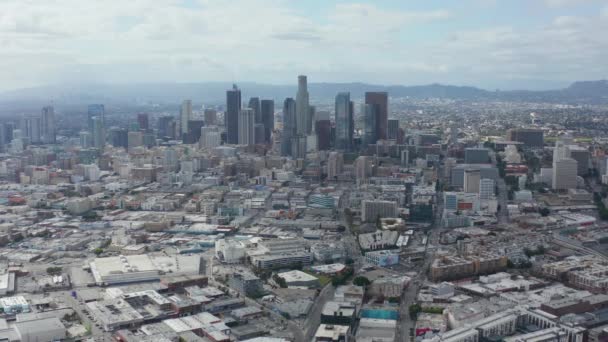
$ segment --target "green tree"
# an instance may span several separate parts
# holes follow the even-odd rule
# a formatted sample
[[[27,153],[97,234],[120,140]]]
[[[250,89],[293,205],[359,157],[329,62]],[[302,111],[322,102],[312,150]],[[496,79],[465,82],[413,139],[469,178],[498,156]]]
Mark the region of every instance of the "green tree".
[[[277,285],[282,288],[287,288],[288,286],[285,279],[279,276],[278,274],[274,274],[272,278]]]
[[[353,284],[357,286],[360,286],[365,287],[370,285],[371,283],[371,281],[367,278],[363,276],[358,276],[353,279]]]
[[[97,255],[98,256],[104,252],[104,250],[102,248],[98,247],[97,249],[96,247],[93,251],[93,253]]]

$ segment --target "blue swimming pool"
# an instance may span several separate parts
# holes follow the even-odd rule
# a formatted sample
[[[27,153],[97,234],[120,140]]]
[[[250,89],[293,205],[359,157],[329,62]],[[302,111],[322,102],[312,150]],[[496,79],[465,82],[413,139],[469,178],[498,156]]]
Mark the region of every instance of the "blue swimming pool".
[[[361,317],[364,318],[382,319],[393,320],[397,320],[398,318],[398,311],[393,310],[371,309],[364,309],[361,313]]]

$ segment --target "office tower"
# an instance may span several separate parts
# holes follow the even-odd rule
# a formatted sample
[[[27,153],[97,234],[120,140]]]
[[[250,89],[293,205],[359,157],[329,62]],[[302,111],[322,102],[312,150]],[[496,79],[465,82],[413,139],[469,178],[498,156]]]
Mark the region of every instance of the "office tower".
[[[390,119],[388,120],[387,133],[387,139],[392,140],[396,140],[398,139],[399,131],[399,120],[397,119]]]
[[[494,197],[495,183],[495,181],[491,179],[486,178],[482,178],[480,181],[479,188],[479,193],[480,199],[485,200],[486,200],[490,199]]]
[[[376,110],[377,106],[372,105],[368,104],[361,104],[361,113],[363,117],[364,125],[363,143],[365,147],[366,146],[372,144],[376,144],[377,140],[377,128],[376,117],[377,119]]]
[[[307,136],[305,135],[297,135],[292,138],[291,149],[292,147],[291,156],[295,159],[302,159],[306,157],[307,147]]]
[[[29,139],[30,143],[36,144],[41,142],[41,118],[37,116],[31,116],[29,117],[24,117],[21,121],[21,130],[25,136]]]
[[[181,132],[180,137],[188,133],[188,124],[191,119],[192,121],[192,101],[190,100],[184,100],[180,108],[180,122]]]
[[[361,220],[364,222],[375,222],[379,218],[393,218],[397,216],[397,203],[393,201],[389,201],[375,200],[373,201],[369,200],[365,200],[361,202]]]
[[[205,126],[201,128],[200,146],[203,148],[208,148],[208,149],[216,147],[220,145],[221,139],[220,134],[216,126]]]
[[[11,122],[7,122],[2,125],[3,132],[3,140],[5,144],[9,143],[13,140],[14,136],[13,137],[13,132],[16,128],[15,124]]]
[[[254,126],[254,130],[255,144],[264,144],[265,142],[265,129],[264,124],[260,123],[255,123]]]
[[[353,134],[354,129],[353,124],[353,120],[352,105],[350,99],[350,93],[339,93],[335,99],[335,121],[336,125],[335,142],[335,149],[348,151],[352,150]]]
[[[566,147],[568,156],[573,159],[577,161],[578,165],[578,169],[577,174],[580,176],[584,176],[588,174],[590,166],[591,160],[591,155],[590,151],[586,148],[576,145],[568,145]]]
[[[387,140],[388,110],[388,92],[365,92],[365,103],[369,104],[374,106],[376,111],[377,135],[378,140]]]
[[[178,154],[176,150],[172,148],[168,148],[164,150],[162,164],[163,162],[163,170],[166,172],[175,172],[178,170],[179,162],[179,158]]]
[[[255,119],[255,115],[254,111],[250,108],[245,108],[240,110],[238,120],[238,144],[243,145],[255,145],[255,133],[254,129]]]
[[[307,88],[307,77],[301,74],[298,78],[298,90],[296,96],[296,131],[298,135],[305,135],[310,133],[312,129],[311,125],[309,109],[309,96]]]
[[[139,129],[148,130],[149,128],[149,115],[146,113],[140,113],[138,114],[137,115],[137,120],[139,127]]]
[[[52,144],[56,142],[56,131],[54,109],[52,106],[46,106],[42,108],[41,117],[41,128],[42,142],[46,144]]]
[[[367,181],[368,178],[372,176],[372,158],[367,156],[360,156],[355,159],[355,173],[357,184],[361,184]]]
[[[563,158],[553,162],[552,183],[552,188],[555,190],[564,190],[573,189],[577,188],[577,177],[578,165],[577,161],[571,158]]]
[[[80,147],[84,149],[92,148],[93,144],[93,140],[91,132],[87,131],[81,131],[79,134],[80,143]]]
[[[224,117],[225,122],[224,122],[226,133],[226,142],[229,144],[239,144],[239,134],[238,130],[239,126],[239,115],[241,108],[241,93],[235,83],[232,89],[227,91],[227,102],[226,109]]]
[[[481,173],[479,169],[468,169],[464,171],[464,182],[463,189],[464,187],[464,192],[469,193],[479,193],[480,187]]]
[[[158,137],[161,138],[170,138],[170,139],[174,138],[174,134],[175,132],[172,123],[176,122],[175,121],[173,116],[163,116],[158,119]]]
[[[249,101],[248,108],[252,109],[254,113],[254,117],[255,123],[262,123],[261,106],[259,97],[251,97]]]
[[[105,129],[104,125],[103,118],[99,117],[93,117],[93,146],[99,150],[103,150],[105,146],[106,137],[105,136]]]
[[[205,109],[204,112],[204,121],[206,126],[210,126],[217,125],[217,111],[214,109]]]
[[[405,149],[401,151],[400,156],[401,165],[406,167],[409,165],[410,159],[410,151],[407,149]]]
[[[261,100],[261,109],[262,123],[264,126],[264,143],[271,143],[271,135],[274,130],[274,100]]]
[[[284,102],[283,109],[283,128],[281,138],[281,156],[291,156],[292,150],[292,139],[294,138],[296,131],[296,103],[293,98],[286,98]]]
[[[94,128],[93,127],[93,117],[101,117],[104,124],[105,126],[105,106],[102,104],[91,104],[89,105],[88,106],[88,112],[87,110],[88,118],[88,130],[92,133]]]
[[[188,130],[187,134],[183,137],[183,143],[188,144],[194,144],[199,142],[201,133],[201,129],[204,125],[204,121],[200,120],[190,120],[188,123]]]
[[[470,164],[486,164],[491,162],[489,155],[489,150],[486,148],[465,148],[465,163]]]
[[[114,127],[109,130],[108,136],[109,134],[109,140],[111,145],[115,147],[120,147],[127,148],[128,146],[128,132],[125,128]]]
[[[331,147],[331,124],[330,120],[319,120],[315,122],[315,129],[317,141],[317,149],[320,151],[329,150]]]
[[[507,140],[512,141],[522,142],[526,147],[544,147],[544,135],[543,131],[539,129],[534,129],[518,128],[509,130],[507,134]]]
[[[309,105],[308,123],[311,127],[309,130],[308,134],[314,134],[314,123],[316,120],[316,107],[311,105]]]
[[[128,133],[128,151],[130,152],[136,147],[143,146],[143,136],[142,132],[138,131],[131,131],[129,132]]]
[[[329,153],[327,164],[327,172],[328,180],[332,181],[337,180],[337,177],[343,172],[344,162],[342,153],[333,151]]]

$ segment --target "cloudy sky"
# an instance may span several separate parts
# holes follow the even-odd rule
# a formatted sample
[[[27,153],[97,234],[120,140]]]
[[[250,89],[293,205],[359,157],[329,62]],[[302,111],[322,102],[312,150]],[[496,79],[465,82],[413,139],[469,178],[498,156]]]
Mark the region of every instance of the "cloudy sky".
[[[608,78],[608,0],[372,0],[365,1],[295,0],[0,0],[0,91],[45,84],[84,82],[152,82],[253,81],[278,84],[295,83],[296,74],[308,74],[311,82],[346,82],[357,81],[384,84],[425,84],[435,82],[506,89],[519,88],[533,89],[559,87],[572,81]]]

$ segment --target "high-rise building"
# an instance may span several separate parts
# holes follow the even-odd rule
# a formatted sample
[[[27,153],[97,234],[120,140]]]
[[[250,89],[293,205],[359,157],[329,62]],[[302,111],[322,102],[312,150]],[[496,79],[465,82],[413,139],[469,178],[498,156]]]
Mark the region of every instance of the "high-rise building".
[[[105,106],[102,104],[89,104],[88,107],[87,113],[88,117],[88,128],[91,133],[93,133],[93,117],[101,117],[104,124],[105,126]]]
[[[139,127],[139,129],[148,130],[149,128],[149,115],[146,113],[138,113],[137,116],[137,120]]]
[[[573,189],[577,188],[577,177],[578,165],[577,161],[571,158],[566,157],[553,161],[552,184],[552,188],[555,190],[564,190]]]
[[[305,135],[311,133],[312,129],[312,122],[310,117],[309,104],[309,95],[307,87],[307,77],[301,74],[298,78],[298,90],[296,96],[296,131],[298,135]]]
[[[388,110],[388,92],[365,92],[365,103],[369,104],[374,106],[376,111],[377,135],[378,140],[387,140]]]
[[[578,170],[577,172],[579,176],[584,176],[588,174],[590,168],[591,156],[589,149],[576,145],[569,145],[565,148],[567,148],[567,153],[569,157],[577,161],[578,165]]]
[[[216,126],[205,126],[201,128],[200,146],[203,148],[208,148],[208,149],[216,147],[220,145],[221,139],[220,135]]]
[[[465,164],[485,164],[490,163],[489,150],[486,148],[473,148],[465,148]]]
[[[104,122],[102,117],[93,117],[93,143],[94,147],[100,150],[104,150],[106,140]]]
[[[365,200],[361,202],[361,218],[363,222],[375,222],[379,218],[393,218],[397,216],[397,202],[392,201]]]
[[[553,162],[552,179],[552,188],[556,190],[562,190],[573,189],[577,187],[577,180],[578,162],[571,158],[563,158]]]
[[[481,173],[479,169],[468,169],[464,171],[464,183],[463,188],[465,193],[479,193],[480,187]]]
[[[112,146],[116,147],[120,147],[127,148],[128,146],[128,132],[125,128],[114,127],[109,130],[108,136],[109,134],[109,140]]]
[[[490,199],[494,197],[495,183],[494,179],[483,178],[480,180],[479,189],[479,195],[480,199],[485,200],[486,200]]]
[[[188,144],[193,144],[198,143],[200,139],[201,129],[204,125],[204,121],[200,120],[190,120],[188,123],[188,131],[186,135],[184,135],[183,139],[183,143]]]
[[[261,109],[262,123],[264,126],[264,143],[271,143],[271,135],[274,130],[274,100],[261,100]]]
[[[544,143],[544,135],[542,130],[538,129],[533,129],[519,128],[509,130],[507,134],[507,140],[521,142],[527,147],[543,147]]]
[[[390,119],[388,120],[387,133],[387,139],[392,140],[397,140],[399,135],[399,120],[397,119]]]
[[[25,136],[29,139],[30,143],[41,143],[41,118],[37,116],[29,116],[21,119],[21,130]]]
[[[217,125],[217,111],[214,109],[205,109],[204,112],[204,121],[206,126],[210,126]]]
[[[320,151],[329,150],[331,147],[331,123],[329,119],[325,120],[317,120],[315,123],[315,131],[317,139],[317,149]]]
[[[335,142],[335,149],[349,151],[352,149],[353,139],[353,130],[354,132],[353,121],[352,104],[350,100],[350,93],[338,93],[335,99],[335,121],[336,125]]]
[[[284,102],[283,109],[283,126],[281,138],[281,155],[286,156],[291,156],[292,152],[292,141],[295,136],[296,132],[296,103],[293,98],[286,98]]]
[[[141,146],[143,146],[143,133],[140,131],[129,131],[128,134],[128,148],[129,152],[131,152],[133,148]]]
[[[263,124],[261,123],[255,123],[254,126],[254,130],[255,144],[264,144],[265,142],[265,128]]]
[[[254,111],[250,108],[244,108],[239,112],[238,123],[238,144],[243,145],[255,145],[255,132],[254,128],[255,120],[255,115]]]
[[[366,146],[372,144],[376,144],[378,139],[377,130],[377,125],[376,120],[377,116],[376,109],[379,107],[369,104],[361,104],[361,113],[363,117],[364,124],[364,128],[363,143]]]
[[[255,123],[262,123],[261,109],[261,105],[259,97],[251,97],[249,101],[249,103],[248,108],[252,109],[254,111],[254,115]]]
[[[355,175],[357,183],[361,184],[366,182],[368,178],[372,176],[372,158],[368,156],[360,156],[355,159],[354,168],[355,166]]]
[[[176,122],[173,116],[163,116],[158,119],[158,137],[161,138],[168,138],[172,139],[175,137],[172,123]]]
[[[235,84],[232,89],[227,91],[227,100],[226,109],[224,117],[225,122],[224,123],[226,131],[226,140],[228,144],[239,144],[239,134],[238,130],[239,126],[239,115],[241,108],[241,92]]]
[[[191,119],[192,121],[192,101],[190,100],[184,100],[180,108],[180,121],[181,137],[188,133],[188,124]]]
[[[339,152],[333,152],[329,153],[327,164],[327,179],[331,181],[337,180],[338,175],[342,174],[344,164],[343,155]]]
[[[91,132],[87,131],[81,131],[79,134],[80,143],[80,147],[84,149],[92,148],[93,144],[93,140]]]
[[[56,142],[56,131],[54,109],[52,106],[46,106],[42,108],[41,117],[41,128],[42,142],[48,144],[52,144]]]

